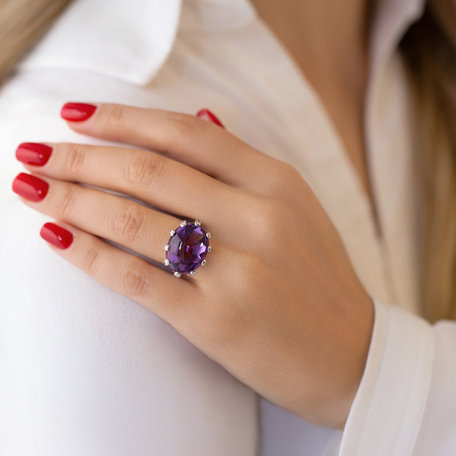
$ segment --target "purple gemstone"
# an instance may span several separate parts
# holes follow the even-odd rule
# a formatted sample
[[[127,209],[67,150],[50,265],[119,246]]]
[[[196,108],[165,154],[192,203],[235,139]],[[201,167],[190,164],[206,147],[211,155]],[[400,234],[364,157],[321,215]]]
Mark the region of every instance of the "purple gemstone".
[[[209,244],[206,231],[202,227],[188,222],[187,225],[178,227],[175,231],[175,233],[170,239],[168,243],[169,249],[166,253],[166,257],[169,261],[169,268],[174,272],[189,273],[199,267],[207,255]]]

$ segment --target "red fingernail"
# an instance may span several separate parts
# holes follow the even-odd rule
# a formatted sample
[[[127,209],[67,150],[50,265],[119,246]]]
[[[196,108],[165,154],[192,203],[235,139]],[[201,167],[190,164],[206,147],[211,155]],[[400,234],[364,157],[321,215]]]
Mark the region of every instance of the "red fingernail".
[[[84,121],[90,118],[96,110],[97,106],[91,104],[81,103],[69,102],[64,104],[62,108],[60,114],[63,119],[77,122]]]
[[[210,110],[206,109],[201,109],[196,115],[196,116],[209,121],[225,129],[224,125],[222,123]]]
[[[25,173],[21,173],[17,175],[12,184],[12,188],[14,192],[23,197],[29,200],[34,201],[40,201],[44,199],[48,191],[49,185],[47,182],[35,176]]]
[[[65,229],[53,223],[45,223],[42,227],[40,231],[40,236],[45,240],[51,244],[59,248],[64,249],[68,248],[72,244],[73,238],[72,233]]]
[[[17,160],[30,165],[38,166],[42,166],[46,164],[52,152],[52,147],[41,143],[26,142],[19,144],[16,150],[16,156]]]

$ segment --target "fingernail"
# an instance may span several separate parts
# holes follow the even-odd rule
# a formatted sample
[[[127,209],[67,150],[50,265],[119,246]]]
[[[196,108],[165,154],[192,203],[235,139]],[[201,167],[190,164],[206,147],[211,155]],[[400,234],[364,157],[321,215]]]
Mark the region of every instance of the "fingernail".
[[[47,182],[35,176],[25,173],[19,173],[15,178],[12,184],[12,190],[20,196],[32,201],[40,201],[44,199],[48,191],[49,185]]]
[[[18,145],[16,152],[16,159],[24,163],[31,165],[38,166],[42,166],[46,164],[52,152],[52,147],[41,143],[25,142]]]
[[[43,225],[40,231],[40,236],[45,240],[51,244],[59,248],[64,249],[68,248],[73,242],[73,237],[72,233],[65,229],[53,223],[48,222]]]
[[[77,122],[84,121],[90,118],[96,110],[97,106],[91,104],[81,103],[69,102],[64,104],[62,108],[60,114],[63,119]]]
[[[209,121],[225,129],[224,125],[222,123],[210,110],[206,109],[201,109],[196,115],[196,116]]]

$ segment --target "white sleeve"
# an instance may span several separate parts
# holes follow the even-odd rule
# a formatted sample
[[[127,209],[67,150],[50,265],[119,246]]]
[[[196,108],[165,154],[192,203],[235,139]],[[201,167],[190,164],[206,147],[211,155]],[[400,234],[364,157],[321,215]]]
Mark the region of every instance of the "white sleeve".
[[[430,456],[456,455],[456,323],[443,320],[433,325],[421,318],[386,304],[374,298],[375,322],[365,371],[350,411],[340,444],[338,456]]]

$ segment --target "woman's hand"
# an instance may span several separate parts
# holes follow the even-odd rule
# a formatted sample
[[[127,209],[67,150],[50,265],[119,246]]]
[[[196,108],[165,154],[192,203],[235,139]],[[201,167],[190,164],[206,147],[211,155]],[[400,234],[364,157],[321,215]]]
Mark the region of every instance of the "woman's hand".
[[[16,155],[36,177],[18,176],[12,186],[27,205],[58,220],[62,228],[53,240],[55,252],[102,283],[144,305],[165,320],[202,351],[247,385],[272,402],[314,423],[343,428],[344,424],[364,370],[373,324],[373,304],[356,276],[338,233],[307,183],[293,167],[256,150],[213,123],[187,114],[112,104],[90,106],[66,105],[62,112],[72,130],[83,134],[141,147],[132,148],[62,143],[47,143],[52,149],[41,146],[41,155],[30,152],[30,143],[19,146]],[[213,236],[206,266],[198,269],[196,275],[177,279],[161,264],[166,256],[162,246],[169,240],[169,231],[178,227],[183,217],[192,220],[198,219]],[[139,203],[101,190],[79,185],[78,182],[124,193],[153,206],[156,210]],[[103,237],[153,260],[153,264],[99,239]],[[55,234],[55,225],[45,225],[41,234],[50,241]]]

